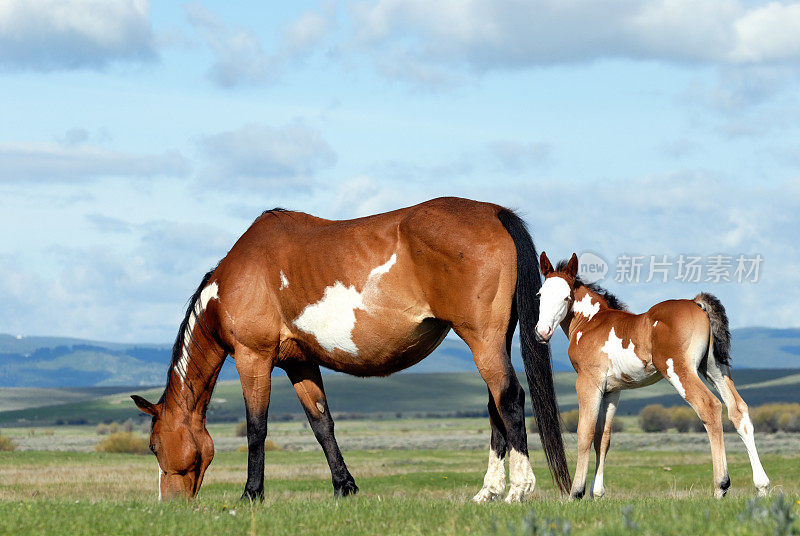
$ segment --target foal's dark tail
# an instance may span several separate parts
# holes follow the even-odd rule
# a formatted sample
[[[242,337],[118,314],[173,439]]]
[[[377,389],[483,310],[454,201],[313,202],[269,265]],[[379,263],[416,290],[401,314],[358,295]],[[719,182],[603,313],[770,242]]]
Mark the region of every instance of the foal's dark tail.
[[[554,388],[549,345],[541,344],[535,340],[535,325],[539,315],[539,305],[536,295],[541,285],[538,258],[534,244],[524,221],[513,212],[507,209],[501,209],[498,214],[499,219],[513,240],[516,248],[517,256],[517,268],[516,303],[520,329],[521,351],[527,377],[534,414],[537,420],[539,433],[547,462],[556,484],[562,492],[568,493],[571,486],[571,478],[567,464],[561,432],[561,421]],[[513,315],[508,335],[514,332]]]
[[[709,318],[711,328],[713,356],[716,362],[725,365],[730,365],[730,335],[728,319],[725,309],[718,298],[711,294],[707,293],[700,293],[692,300],[705,311]]]

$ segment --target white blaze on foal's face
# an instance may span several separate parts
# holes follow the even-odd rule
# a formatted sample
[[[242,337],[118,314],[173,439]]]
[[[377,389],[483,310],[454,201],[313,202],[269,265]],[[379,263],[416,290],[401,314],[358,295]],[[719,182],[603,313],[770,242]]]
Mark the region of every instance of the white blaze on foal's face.
[[[555,276],[546,279],[539,292],[540,299],[539,316],[536,328],[537,332],[545,339],[551,337],[556,328],[566,316],[569,310],[569,300],[571,296],[571,288],[565,279]]]

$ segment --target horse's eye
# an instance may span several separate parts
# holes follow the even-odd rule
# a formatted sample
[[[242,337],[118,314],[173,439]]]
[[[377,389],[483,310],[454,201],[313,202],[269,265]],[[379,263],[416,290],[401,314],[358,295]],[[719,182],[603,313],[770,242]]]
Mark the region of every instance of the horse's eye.
[[[567,302],[571,299],[569,297],[565,297],[564,300],[566,302]]]

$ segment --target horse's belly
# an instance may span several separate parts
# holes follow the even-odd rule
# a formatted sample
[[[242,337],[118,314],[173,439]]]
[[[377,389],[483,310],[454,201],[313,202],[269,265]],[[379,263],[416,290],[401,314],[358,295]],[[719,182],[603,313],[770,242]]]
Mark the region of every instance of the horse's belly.
[[[302,319],[294,324],[298,328],[296,336],[303,342],[303,346],[312,352],[316,361],[330,369],[362,376],[376,376],[387,375],[412,366],[431,353],[449,332],[449,325],[432,317],[421,318],[419,314],[387,309],[349,316],[346,312],[312,319]]]

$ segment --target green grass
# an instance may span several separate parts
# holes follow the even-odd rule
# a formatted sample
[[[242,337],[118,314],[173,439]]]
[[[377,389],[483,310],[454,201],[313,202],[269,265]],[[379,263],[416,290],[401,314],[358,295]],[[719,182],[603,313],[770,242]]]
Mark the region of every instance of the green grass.
[[[387,378],[356,378],[338,374],[325,376],[326,393],[333,412],[393,416],[398,412],[407,417],[426,414],[455,415],[459,412],[481,413],[486,411],[486,387],[479,375],[475,373],[398,374]],[[112,420],[121,421],[140,415],[126,392],[86,400],[0,412],[0,426],[51,426],[58,421],[69,423],[79,419],[91,424]],[[776,370],[734,370],[738,390],[749,405],[756,406],[771,402],[794,402],[800,387],[800,374],[796,369]],[[685,403],[667,382],[661,382],[649,387],[625,392],[621,396],[619,416],[632,415],[648,404],[680,405]],[[218,383],[208,414],[209,421],[227,421],[244,419],[244,408],[240,384],[234,380]],[[285,376],[275,376],[273,380],[270,413],[273,418],[289,415],[303,419],[302,411],[291,384]],[[578,406],[574,387],[575,373],[559,372],[554,375],[559,403],[564,411]],[[161,389],[134,391],[153,401],[161,396]],[[28,398],[38,403],[47,396],[47,390],[39,389]],[[17,390],[17,400],[24,400],[24,390]],[[520,373],[520,381],[525,385],[524,375]]]
[[[728,457],[732,486],[728,498],[718,501],[711,498],[711,468],[708,454],[668,452],[610,452],[606,476],[607,496],[603,500],[566,502],[554,492],[540,453],[535,453],[533,463],[538,480],[536,497],[521,505],[474,505],[468,500],[480,487],[486,460],[485,451],[422,450],[350,451],[344,455],[362,491],[355,498],[333,499],[328,470],[321,452],[277,452],[268,454],[265,502],[252,505],[238,501],[244,483],[246,455],[242,453],[218,453],[199,497],[191,502],[158,503],[155,498],[155,463],[151,456],[40,452],[17,452],[0,455],[0,534],[226,534],[520,534],[532,518],[540,528],[570,524],[572,534],[773,534],[772,522],[746,513],[748,500],[754,495],[746,455],[733,453]],[[793,514],[799,514],[800,456],[767,455],[762,458],[775,487],[791,497]]]

